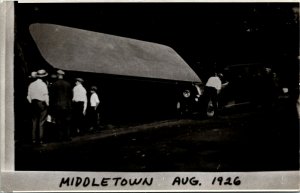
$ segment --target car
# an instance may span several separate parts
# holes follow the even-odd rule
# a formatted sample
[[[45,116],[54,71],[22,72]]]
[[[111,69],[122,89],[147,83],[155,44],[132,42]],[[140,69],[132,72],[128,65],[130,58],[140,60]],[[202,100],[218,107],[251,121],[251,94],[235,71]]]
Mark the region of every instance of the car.
[[[200,111],[201,107],[201,103],[203,92],[203,87],[204,89],[202,82],[194,82],[192,83],[191,83],[181,86],[179,90],[177,104],[176,103],[177,114],[181,116],[184,116],[193,114]]]
[[[262,63],[250,63],[244,64],[230,65],[224,68],[223,73],[223,77],[221,77],[222,83],[227,82],[226,86],[222,87],[221,91],[219,95],[219,108],[227,108],[235,106],[244,105],[260,106],[271,105],[279,96],[283,94],[284,89],[280,88],[280,80],[276,72],[272,69],[271,65],[266,64]]]

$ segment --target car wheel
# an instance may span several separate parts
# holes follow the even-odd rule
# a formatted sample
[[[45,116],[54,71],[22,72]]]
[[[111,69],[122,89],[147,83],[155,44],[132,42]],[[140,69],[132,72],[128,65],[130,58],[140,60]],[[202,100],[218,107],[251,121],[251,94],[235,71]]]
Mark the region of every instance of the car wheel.
[[[207,105],[206,113],[207,117],[212,117],[216,114],[215,113],[212,101],[210,99]]]

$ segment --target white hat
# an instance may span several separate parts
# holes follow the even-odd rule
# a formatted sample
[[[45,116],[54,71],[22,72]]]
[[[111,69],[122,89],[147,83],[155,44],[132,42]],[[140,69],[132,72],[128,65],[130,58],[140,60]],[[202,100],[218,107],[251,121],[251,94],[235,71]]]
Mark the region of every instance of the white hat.
[[[60,75],[65,75],[65,72],[64,71],[59,69],[58,71],[57,69],[57,74]]]
[[[32,74],[28,77],[31,78],[36,78],[37,77],[37,73],[38,72],[34,71],[30,73]]]
[[[42,69],[40,70],[38,70],[37,73],[36,77],[41,77],[39,78],[44,77],[45,77],[49,74],[45,71],[47,70]]]

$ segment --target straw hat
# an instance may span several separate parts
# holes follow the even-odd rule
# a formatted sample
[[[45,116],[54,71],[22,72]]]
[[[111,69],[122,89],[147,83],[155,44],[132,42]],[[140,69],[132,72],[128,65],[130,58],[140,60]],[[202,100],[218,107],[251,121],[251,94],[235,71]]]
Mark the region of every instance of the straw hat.
[[[45,77],[49,74],[45,71],[47,70],[42,69],[40,70],[38,70],[37,73],[36,77],[41,77],[39,78]]]

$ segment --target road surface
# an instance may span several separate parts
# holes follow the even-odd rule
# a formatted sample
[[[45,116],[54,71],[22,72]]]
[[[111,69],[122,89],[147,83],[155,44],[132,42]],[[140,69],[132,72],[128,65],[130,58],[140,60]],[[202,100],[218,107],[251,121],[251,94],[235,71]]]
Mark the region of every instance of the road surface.
[[[74,171],[114,171],[137,172],[160,171],[258,171],[283,170],[299,170],[299,129],[297,113],[286,107],[279,107],[270,111],[259,109],[223,112],[219,117],[210,119],[194,117],[173,119],[132,126],[116,126],[108,125],[95,133],[73,138],[72,142],[51,143],[37,147],[27,144],[16,144],[16,170]]]

